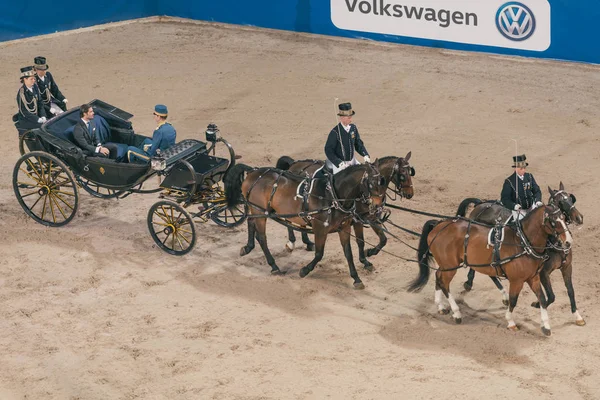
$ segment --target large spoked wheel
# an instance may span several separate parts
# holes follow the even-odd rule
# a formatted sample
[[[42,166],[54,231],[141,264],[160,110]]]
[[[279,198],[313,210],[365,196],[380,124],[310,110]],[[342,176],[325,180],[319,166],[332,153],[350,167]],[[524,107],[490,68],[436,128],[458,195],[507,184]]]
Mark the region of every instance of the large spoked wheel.
[[[80,176],[76,176],[77,182],[81,188],[91,195],[98,198],[107,199],[116,198],[122,195],[125,191],[117,191],[103,187],[87,179]]]
[[[163,250],[170,254],[180,256],[186,254],[193,249],[196,241],[196,237],[195,226],[191,216],[185,209],[175,202],[169,201],[159,201],[150,208],[147,219],[148,226],[151,235],[156,244]]]
[[[241,204],[234,206],[230,208],[225,204],[218,207],[212,212],[210,216],[212,221],[218,225],[223,227],[232,228],[241,225],[247,218],[248,213],[247,211],[247,207],[245,204]]]
[[[65,225],[71,221],[75,215],[78,207],[78,192],[73,175],[63,162],[54,156],[44,152],[34,151],[21,156],[15,166],[13,173],[13,188],[18,201],[26,213],[37,222],[46,226],[57,227]]]

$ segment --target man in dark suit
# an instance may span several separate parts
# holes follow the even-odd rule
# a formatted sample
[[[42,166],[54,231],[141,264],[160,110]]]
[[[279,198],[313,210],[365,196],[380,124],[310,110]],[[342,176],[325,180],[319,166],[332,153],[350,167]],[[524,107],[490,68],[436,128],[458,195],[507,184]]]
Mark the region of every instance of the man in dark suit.
[[[82,148],[85,154],[89,156],[108,157],[110,154],[110,146],[104,145],[103,146],[97,134],[97,128],[95,125],[93,120],[94,116],[94,110],[89,104],[85,104],[80,107],[80,118],[75,127],[73,133],[74,139],[78,145]]]
[[[524,214],[519,210],[527,210],[535,206],[537,207],[543,204],[541,201],[542,195],[541,191],[532,174],[526,172],[526,168],[529,164],[527,163],[525,154],[513,157],[515,172],[509,177],[505,179],[501,194],[501,201],[504,206],[509,209],[515,211],[513,214]]]
[[[61,92],[52,75],[48,70],[47,72],[48,66],[45,57],[38,56],[34,58],[34,67],[36,71],[36,79],[42,98],[43,102],[48,114],[58,115],[67,109],[67,105],[68,101]]]
[[[20,78],[22,85],[17,94],[16,99],[18,107],[18,113],[13,116],[13,121],[19,132],[21,134],[28,130],[38,128],[49,118],[43,105],[41,95],[36,84],[35,71],[32,66],[21,68],[21,76]]]
[[[360,137],[356,125],[352,124],[352,117],[355,113],[352,109],[351,103],[343,103],[338,106],[339,110],[338,114],[340,123],[330,131],[325,147],[325,153],[327,158],[326,163],[327,167],[333,170],[334,175],[348,166],[359,164],[354,155],[354,150],[363,157],[365,162],[370,162],[370,157],[364,144]]]

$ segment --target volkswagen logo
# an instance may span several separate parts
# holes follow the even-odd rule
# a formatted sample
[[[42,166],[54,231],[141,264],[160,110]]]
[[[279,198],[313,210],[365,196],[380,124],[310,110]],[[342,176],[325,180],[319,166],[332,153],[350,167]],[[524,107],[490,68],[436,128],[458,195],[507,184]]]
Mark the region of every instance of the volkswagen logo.
[[[512,1],[504,4],[498,9],[496,16],[496,25],[500,33],[509,40],[516,41],[523,41],[532,36],[535,30],[536,24],[535,18],[531,10],[525,5],[519,2]]]

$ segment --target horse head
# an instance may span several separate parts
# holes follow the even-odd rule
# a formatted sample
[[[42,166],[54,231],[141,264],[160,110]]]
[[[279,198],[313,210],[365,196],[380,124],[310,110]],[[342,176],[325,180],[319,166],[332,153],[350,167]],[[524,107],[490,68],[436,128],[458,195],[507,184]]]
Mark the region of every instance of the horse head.
[[[405,157],[387,157],[381,160],[379,166],[382,172],[385,170],[386,180],[387,178],[387,184],[392,183],[395,185],[395,189],[392,189],[393,192],[402,197],[409,199],[413,197],[414,193],[412,181],[412,178],[415,174],[415,170],[409,163],[411,152],[409,151]],[[390,172],[387,172],[388,168]]]
[[[574,195],[567,193],[562,182],[561,180],[559,187],[559,190],[554,190],[548,187],[550,195],[549,204],[556,204],[564,214],[567,224],[570,224],[572,222],[578,225],[583,224],[583,215],[579,212],[575,206],[576,199]]]
[[[570,248],[573,241],[565,219],[566,218],[563,212],[559,206],[555,204],[549,204],[544,207],[543,221],[542,225],[546,233],[557,238],[563,248]]]

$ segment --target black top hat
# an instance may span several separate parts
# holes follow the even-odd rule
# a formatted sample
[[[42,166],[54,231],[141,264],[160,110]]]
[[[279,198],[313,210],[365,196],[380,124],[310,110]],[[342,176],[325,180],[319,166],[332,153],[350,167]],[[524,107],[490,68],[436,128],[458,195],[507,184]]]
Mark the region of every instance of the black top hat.
[[[526,161],[526,155],[524,154],[521,155],[513,156],[513,168],[520,167],[518,168],[523,168],[529,165]]]
[[[21,74],[20,78],[24,78],[28,77],[35,76],[35,71],[33,67],[32,66],[28,66],[26,67],[20,68]]]
[[[39,56],[34,58],[34,67],[37,69],[41,70],[45,70],[49,68],[47,64],[46,63],[46,58],[41,56]]]
[[[355,111],[352,110],[352,108],[351,103],[340,103],[338,107],[339,109],[338,116],[351,116],[355,115]]]

